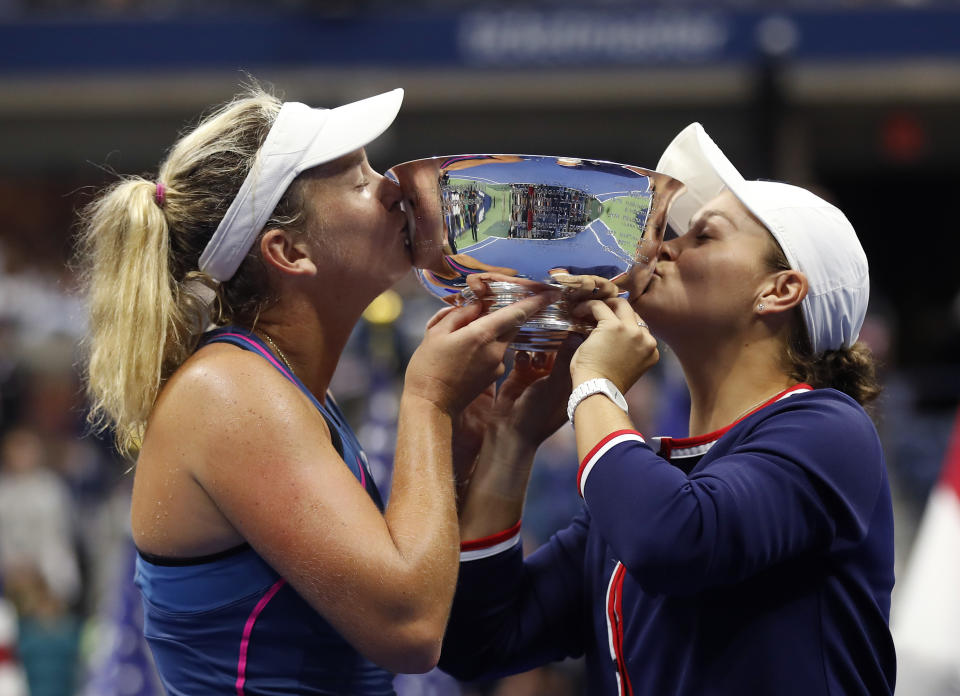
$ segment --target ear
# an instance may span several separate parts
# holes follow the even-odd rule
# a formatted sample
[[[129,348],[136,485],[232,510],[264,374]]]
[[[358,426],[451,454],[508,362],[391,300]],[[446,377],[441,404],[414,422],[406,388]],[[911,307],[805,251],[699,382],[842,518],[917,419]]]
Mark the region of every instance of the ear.
[[[808,290],[808,282],[806,276],[802,272],[790,269],[777,272],[761,289],[755,304],[754,310],[760,315],[786,311],[800,304],[807,294]]]
[[[304,241],[294,242],[286,231],[276,228],[271,228],[266,231],[261,238],[260,245],[261,256],[268,268],[291,275],[317,275],[317,268],[309,253],[309,245]]]

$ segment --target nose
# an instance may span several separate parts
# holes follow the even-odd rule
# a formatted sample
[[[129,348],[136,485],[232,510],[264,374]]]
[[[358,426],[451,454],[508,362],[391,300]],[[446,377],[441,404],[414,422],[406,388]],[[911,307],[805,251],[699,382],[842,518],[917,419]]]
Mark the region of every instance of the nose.
[[[379,177],[379,196],[385,208],[389,210],[399,207],[402,199],[402,191],[399,185],[389,178],[378,173],[376,176]]]
[[[667,261],[672,261],[676,260],[679,250],[678,240],[681,238],[677,237],[668,241],[664,241],[661,245],[658,257],[658,261],[669,260]]]

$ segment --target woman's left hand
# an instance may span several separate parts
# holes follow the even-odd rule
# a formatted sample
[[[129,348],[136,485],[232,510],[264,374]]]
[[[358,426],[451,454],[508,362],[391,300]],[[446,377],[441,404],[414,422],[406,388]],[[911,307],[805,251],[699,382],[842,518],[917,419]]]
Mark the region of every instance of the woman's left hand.
[[[576,318],[596,320],[597,325],[573,356],[570,367],[573,384],[577,385],[591,378],[605,378],[610,380],[624,393],[651,367],[659,360],[657,342],[645,324],[624,298],[616,297],[602,300],[590,300],[576,305],[571,312]]]
[[[566,402],[571,390],[569,364],[580,338],[573,341],[569,340],[555,353],[517,351],[513,369],[501,386],[497,394],[494,411],[494,426],[515,433],[528,448],[535,449],[566,421]]]
[[[529,452],[533,451],[566,421],[565,407],[571,388],[569,364],[578,339],[567,343],[556,353],[518,351],[514,358],[513,368],[498,389],[491,386],[464,410],[455,425],[454,440],[454,467],[459,483],[468,480],[485,437],[489,435],[501,440],[511,439],[510,445]]]
[[[483,394],[471,406],[476,412],[470,417],[475,421],[484,421],[487,427],[492,426],[515,433],[535,449],[565,421],[565,401],[570,392],[569,362],[581,339],[573,335],[557,352],[539,352],[517,351],[514,358],[513,369],[496,391]],[[488,272],[468,275],[467,283],[479,301],[487,302],[491,295],[488,283],[496,281],[506,281],[526,287],[532,294],[550,290],[551,286],[528,279],[510,277]],[[576,277],[592,280],[589,276]],[[481,408],[485,413],[476,413]]]

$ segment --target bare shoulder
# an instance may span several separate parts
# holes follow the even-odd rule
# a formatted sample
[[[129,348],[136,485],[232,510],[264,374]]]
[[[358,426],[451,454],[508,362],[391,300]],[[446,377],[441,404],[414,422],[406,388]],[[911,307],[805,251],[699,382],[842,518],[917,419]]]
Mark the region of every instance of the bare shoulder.
[[[152,412],[137,463],[131,509],[132,530],[139,549],[160,555],[183,556],[205,555],[234,546],[243,540],[243,534],[222,513],[216,491],[208,481],[227,478],[217,472],[228,472],[242,481],[267,459],[262,453],[275,448],[275,440],[282,437],[275,424],[292,413],[302,430],[322,439],[327,433],[325,424],[307,398],[258,355],[227,345],[209,345],[197,351],[174,374],[164,386]],[[279,410],[288,415],[278,418],[275,414]]]
[[[286,378],[269,365],[261,356],[228,344],[212,344],[199,349],[177,370],[164,387],[157,404],[158,409],[168,400],[176,402],[178,408],[193,406],[204,410],[208,405],[228,408],[245,397],[258,394],[266,398],[278,391],[283,396],[297,391]]]
[[[187,443],[205,461],[218,461],[225,455],[235,462],[246,452],[253,454],[262,449],[275,446],[277,440],[296,434],[296,439],[306,444],[317,439],[329,442],[329,431],[324,420],[308,398],[293,384],[257,354],[228,345],[216,344],[201,348],[179,368],[164,387],[155,407],[147,435],[172,436]]]

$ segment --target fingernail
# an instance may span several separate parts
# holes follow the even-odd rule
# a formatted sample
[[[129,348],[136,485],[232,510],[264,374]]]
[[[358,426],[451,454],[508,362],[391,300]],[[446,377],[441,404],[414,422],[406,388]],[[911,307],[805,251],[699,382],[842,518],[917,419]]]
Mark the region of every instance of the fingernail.
[[[580,287],[582,284],[580,277],[572,275],[568,273],[558,272],[560,273],[552,273],[550,278],[554,281],[569,287]]]

